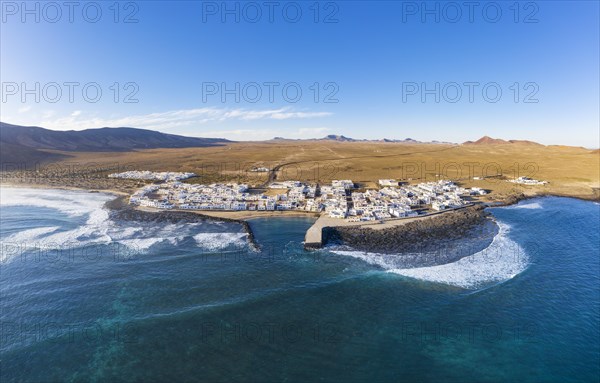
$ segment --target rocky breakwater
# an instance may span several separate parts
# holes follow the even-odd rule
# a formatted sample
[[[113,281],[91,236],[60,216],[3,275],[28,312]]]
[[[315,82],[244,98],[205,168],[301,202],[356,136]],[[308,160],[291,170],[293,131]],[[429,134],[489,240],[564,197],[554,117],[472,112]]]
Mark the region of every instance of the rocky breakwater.
[[[193,212],[162,210],[153,211],[147,210],[141,210],[127,203],[128,197],[122,196],[106,203],[105,206],[110,212],[110,218],[114,220],[123,220],[143,222],[170,223],[193,223],[211,221],[229,222],[239,224],[247,234],[250,245],[255,249],[259,248],[255,240],[254,235],[250,226],[246,221],[228,218],[214,217]]]
[[[472,238],[476,237],[487,238],[491,241],[490,222],[487,218],[488,214],[481,205],[476,205],[465,208],[405,221],[400,220],[394,225],[378,228],[372,225],[358,226],[347,226],[327,227],[323,228],[323,243],[348,246],[355,250],[380,253],[414,253],[434,251],[441,246],[459,241],[467,237]]]

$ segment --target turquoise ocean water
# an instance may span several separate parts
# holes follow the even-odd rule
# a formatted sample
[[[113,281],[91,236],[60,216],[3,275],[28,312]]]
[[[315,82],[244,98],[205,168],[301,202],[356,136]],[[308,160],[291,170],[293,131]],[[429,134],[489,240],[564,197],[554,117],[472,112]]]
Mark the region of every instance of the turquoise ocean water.
[[[259,252],[248,245],[241,225],[215,222],[154,224],[112,221],[102,206],[113,197],[98,193],[3,188],[1,196],[0,331],[0,381],[5,382],[30,381],[319,381],[582,382],[598,382],[600,374],[600,206],[593,202],[551,197],[528,200],[513,206],[490,209],[496,226],[492,236],[458,260],[441,256],[433,263],[431,253],[421,266],[413,254],[384,255],[334,247],[307,253],[302,248],[303,235],[313,221],[307,218],[269,218],[250,221],[260,248]]]

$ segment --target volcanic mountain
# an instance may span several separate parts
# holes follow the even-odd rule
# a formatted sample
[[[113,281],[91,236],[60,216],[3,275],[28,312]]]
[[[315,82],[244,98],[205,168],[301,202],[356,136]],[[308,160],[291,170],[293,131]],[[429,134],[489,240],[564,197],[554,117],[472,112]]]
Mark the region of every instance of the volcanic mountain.
[[[84,151],[91,152],[121,152],[142,149],[199,147],[218,146],[230,141],[224,139],[188,137],[163,133],[151,130],[122,127],[118,128],[108,128],[88,129],[80,131],[56,131],[39,127],[14,125],[0,122],[0,159],[1,163],[14,162],[37,162],[67,157],[66,153],[53,153],[48,151],[76,152]]]
[[[488,136],[484,136],[476,141],[467,141],[462,144],[465,145],[492,145],[515,144],[522,144],[536,146],[544,146],[536,142],[525,140],[508,140],[498,139],[492,138]]]

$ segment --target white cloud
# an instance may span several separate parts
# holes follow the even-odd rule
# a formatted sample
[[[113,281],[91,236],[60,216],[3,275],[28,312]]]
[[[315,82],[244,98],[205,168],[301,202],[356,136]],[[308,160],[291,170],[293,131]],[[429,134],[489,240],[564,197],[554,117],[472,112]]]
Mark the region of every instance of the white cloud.
[[[38,125],[52,129],[66,130],[70,129],[77,130],[101,127],[129,127],[153,129],[162,131],[166,131],[173,128],[192,127],[208,123],[217,123],[229,121],[278,120],[305,119],[331,116],[330,112],[316,112],[294,111],[290,107],[275,109],[257,110],[214,108],[203,108],[178,110],[117,118],[106,118],[87,116],[80,111],[76,111],[65,117],[53,118],[53,114],[45,114]],[[231,134],[238,134],[244,130],[231,130]]]
[[[201,137],[210,137],[223,138],[230,139],[236,141],[265,140],[269,140],[281,134],[280,131],[275,130],[271,129],[237,129],[233,130],[228,130],[208,131],[202,132]]]
[[[20,108],[19,107],[18,112],[19,114],[24,113],[25,113],[31,110],[31,106],[24,106]]]
[[[269,140],[275,137],[281,137],[291,139],[300,139],[321,138],[331,129],[324,127],[319,127],[317,128],[283,129],[243,129],[225,130],[205,131],[200,134],[204,137],[216,137],[229,139],[238,141],[261,140]]]

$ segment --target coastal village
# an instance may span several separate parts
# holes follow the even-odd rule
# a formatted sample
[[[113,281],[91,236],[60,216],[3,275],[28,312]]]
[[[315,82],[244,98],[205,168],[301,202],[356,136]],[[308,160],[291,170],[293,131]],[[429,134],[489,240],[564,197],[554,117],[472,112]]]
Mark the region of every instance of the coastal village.
[[[267,189],[252,189],[248,184],[228,183],[218,183],[207,185],[186,183],[181,181],[196,175],[192,173],[130,171],[108,175],[108,177],[157,181],[163,182],[144,186],[129,197],[129,204],[152,208],[209,211],[299,211],[319,213],[353,222],[382,220],[415,216],[429,212],[462,207],[469,204],[472,196],[485,195],[486,191],[480,188],[463,188],[450,181],[444,180],[408,185],[392,179],[383,179],[378,182],[379,189],[358,189],[352,180],[334,180],[329,184],[310,184],[297,181],[270,182]]]

